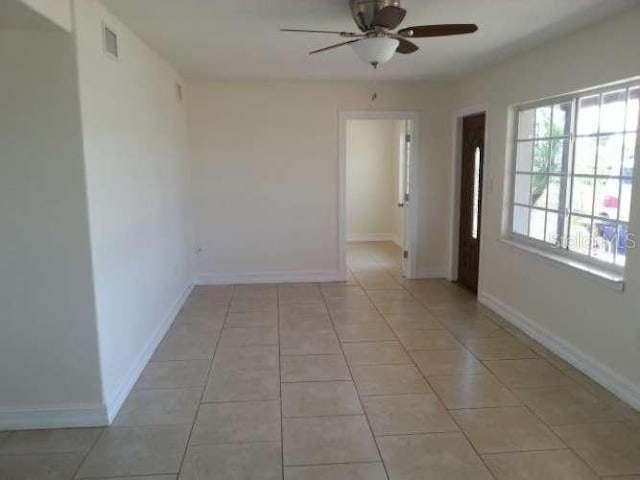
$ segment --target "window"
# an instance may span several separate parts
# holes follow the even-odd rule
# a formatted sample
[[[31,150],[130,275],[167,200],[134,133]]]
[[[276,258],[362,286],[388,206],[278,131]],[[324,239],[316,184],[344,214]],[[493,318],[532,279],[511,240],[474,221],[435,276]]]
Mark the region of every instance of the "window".
[[[514,151],[514,175],[513,180],[511,230],[512,236],[565,255],[613,270],[620,270],[625,266],[627,248],[634,243],[628,226],[631,201],[639,117],[640,83],[636,83],[596,90],[519,107],[516,116],[517,139]]]
[[[480,184],[480,171],[481,151],[479,147],[477,147],[474,152],[474,177],[473,190],[472,235],[473,240],[478,238],[479,209],[480,195],[479,196]]]

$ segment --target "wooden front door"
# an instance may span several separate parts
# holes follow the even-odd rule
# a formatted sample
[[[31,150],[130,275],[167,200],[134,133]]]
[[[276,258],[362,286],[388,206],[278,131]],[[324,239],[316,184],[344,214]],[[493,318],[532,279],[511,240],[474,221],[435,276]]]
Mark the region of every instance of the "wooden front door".
[[[485,129],[485,113],[463,117],[461,177],[460,218],[459,235],[458,270],[458,282],[472,291],[477,293],[479,264],[482,198],[482,188]]]

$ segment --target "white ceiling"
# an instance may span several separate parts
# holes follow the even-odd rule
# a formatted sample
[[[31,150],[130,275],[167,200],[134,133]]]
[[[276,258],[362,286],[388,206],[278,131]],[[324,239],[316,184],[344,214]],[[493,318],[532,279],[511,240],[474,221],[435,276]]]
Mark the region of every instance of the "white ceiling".
[[[278,28],[285,27],[357,31],[350,14],[347,0],[102,0],[107,7],[188,78],[205,79],[372,79],[371,68],[357,59],[350,47],[344,47],[324,54],[309,56],[308,51],[342,41],[340,37],[329,35],[282,33]],[[418,80],[451,77],[474,69],[517,51],[568,33],[640,2],[636,0],[403,0],[401,5],[409,11],[403,26],[438,23],[477,23],[481,29],[475,34],[466,36],[417,40],[422,50],[409,56],[397,55],[375,75],[382,80]]]

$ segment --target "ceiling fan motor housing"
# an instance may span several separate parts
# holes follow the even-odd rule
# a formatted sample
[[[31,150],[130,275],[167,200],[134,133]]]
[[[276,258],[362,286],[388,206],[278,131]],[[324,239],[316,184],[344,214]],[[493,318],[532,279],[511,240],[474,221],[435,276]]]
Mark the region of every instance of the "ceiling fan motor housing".
[[[391,6],[400,7],[400,0],[350,0],[350,6],[353,18],[359,29],[363,32],[367,32],[374,29],[373,21],[377,13],[384,8]]]

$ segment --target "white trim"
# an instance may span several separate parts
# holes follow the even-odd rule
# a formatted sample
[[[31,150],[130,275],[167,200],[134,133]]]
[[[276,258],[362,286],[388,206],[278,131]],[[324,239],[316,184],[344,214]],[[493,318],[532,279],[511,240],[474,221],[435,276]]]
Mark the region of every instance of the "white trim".
[[[196,275],[195,282],[198,285],[220,285],[243,284],[270,283],[301,283],[324,282],[334,282],[346,280],[346,269],[344,274],[336,270],[334,271],[307,271],[297,272],[293,271],[269,272],[229,273],[216,273],[200,274]]]
[[[423,160],[420,156],[420,111],[358,110],[338,110],[338,117],[338,178],[339,182],[338,195],[338,254],[339,262],[338,267],[340,278],[343,279],[347,277],[346,247],[347,237],[346,212],[346,125],[348,120],[409,120],[411,124],[411,157],[409,181],[410,201],[403,207],[407,210],[408,225],[404,226],[407,232],[405,240],[406,244],[405,249],[409,252],[409,256],[405,276],[410,279],[418,277],[418,261],[419,239],[418,235],[420,220],[419,212],[420,200],[420,192],[418,188],[418,179],[422,179],[421,167]]]
[[[418,279],[446,279],[448,272],[448,266],[441,266],[439,267],[421,267],[418,271]]]
[[[488,132],[489,108],[488,104],[482,104],[456,110],[453,115],[453,131],[452,168],[450,182],[450,203],[451,207],[450,216],[451,221],[450,225],[449,240],[450,249],[448,271],[446,277],[449,281],[457,281],[459,234],[459,221],[462,143],[462,121],[464,117],[482,113],[485,113],[485,135],[483,168],[482,205],[487,205],[486,198],[487,194],[492,193],[492,183],[488,174],[489,156],[489,139]],[[481,291],[482,268],[479,268],[478,291]],[[483,240],[480,237],[480,248],[482,252]],[[485,231],[481,229],[481,237]],[[482,263],[482,253],[479,259]]]
[[[362,234],[356,233],[352,233],[347,235],[347,242],[392,242],[396,243],[397,236],[392,233],[368,233]]]
[[[0,408],[0,431],[7,430],[17,430],[63,428],[93,427],[109,425],[106,405],[99,403],[94,404],[68,404],[56,406],[49,406],[26,408],[16,408],[4,407]]]
[[[535,321],[525,316],[514,308],[489,294],[483,292],[479,294],[478,301],[527,334],[609,391],[636,409],[640,409],[640,385],[634,383],[630,380],[622,376],[570,343],[562,339]]]
[[[107,396],[106,405],[108,424],[111,424],[115,418],[122,405],[128,396],[143,370],[157,347],[160,343],[193,289],[194,285],[191,283],[186,285],[165,316],[163,320],[135,360],[129,370],[123,378],[118,386]]]
[[[84,404],[75,404],[22,408],[0,407],[0,431],[5,430],[93,427],[110,425],[148,362],[151,356],[173,322],[176,316],[193,289],[193,284],[188,284],[174,302],[160,325],[145,346],[119,385],[108,397],[106,403]]]
[[[603,269],[598,268],[588,263],[584,263],[561,254],[555,254],[544,249],[537,248],[522,241],[506,238],[498,240],[500,244],[506,245],[523,252],[536,256],[562,268],[566,268],[578,273],[590,279],[600,282],[617,291],[624,291],[625,284],[623,275]]]

